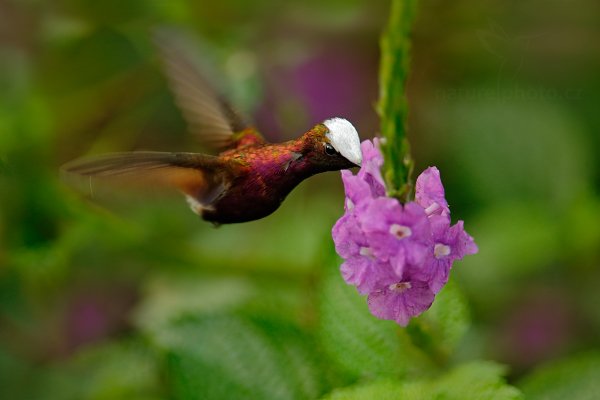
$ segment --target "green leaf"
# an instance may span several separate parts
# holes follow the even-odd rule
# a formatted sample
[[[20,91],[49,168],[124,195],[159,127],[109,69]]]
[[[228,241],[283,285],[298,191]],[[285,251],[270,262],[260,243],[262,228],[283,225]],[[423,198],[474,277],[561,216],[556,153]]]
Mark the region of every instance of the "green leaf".
[[[591,145],[586,141],[586,130],[572,110],[562,104],[546,98],[532,99],[526,96],[507,99],[497,87],[483,87],[465,88],[451,96],[440,96],[439,103],[426,110],[432,114],[426,118],[435,125],[426,130],[432,139],[441,141],[448,168],[448,174],[455,174],[456,184],[447,188],[466,191],[471,197],[486,202],[506,204],[507,200],[537,200],[546,209],[554,207],[562,212],[567,209],[575,198],[586,189],[590,178]],[[550,169],[547,160],[552,160]]]
[[[306,399],[318,397],[323,391],[321,378],[322,374],[313,355],[313,344],[310,338],[291,326],[273,321],[263,321],[233,316],[210,316],[199,319],[182,321],[163,331],[156,338],[157,344],[167,352],[169,379],[175,398],[188,399],[217,399],[236,398],[267,399]]]
[[[184,317],[193,315],[206,314],[231,310],[249,300],[250,296],[255,296],[256,289],[249,280],[238,278],[212,278],[200,276],[189,276],[167,277],[163,275],[159,275],[147,284],[145,299],[137,309],[135,313],[135,319],[138,326],[143,330],[149,333],[158,333],[163,329],[167,329],[170,324]]]
[[[468,329],[470,324],[470,318],[468,306],[466,300],[458,287],[451,279],[437,296],[431,308],[419,317],[412,321],[408,328],[409,333],[414,342],[424,349],[441,363],[445,362],[449,358]]]
[[[356,400],[369,399],[386,400],[409,399],[419,399],[419,397],[407,397],[407,385],[398,381],[384,380],[358,386],[335,390],[334,392],[324,398],[323,400]]]
[[[306,295],[311,286],[308,279],[290,279],[286,277],[266,276],[217,276],[203,272],[189,270],[176,272],[157,271],[145,281],[143,299],[136,308],[134,318],[137,326],[143,331],[151,335],[157,334],[164,329],[168,329],[170,325],[184,318],[235,312],[241,312],[247,315],[259,315],[299,324],[306,322],[307,312],[313,311],[313,298]]]
[[[432,386],[428,399],[485,400],[518,400],[523,398],[518,389],[506,384],[502,377],[505,372],[505,367],[492,362],[478,361],[461,365],[452,370],[441,378],[436,380]]]
[[[595,265],[597,250],[600,246],[600,224],[597,224],[595,217],[600,214],[600,199],[591,193],[587,192],[580,196],[564,214],[561,223],[560,231],[562,234],[561,238],[564,247],[563,256],[569,260],[575,261],[569,267],[589,267],[593,269]]]
[[[373,399],[384,400],[388,399],[419,400],[441,399],[446,400],[519,400],[523,398],[517,389],[506,384],[502,378],[504,368],[496,364],[487,362],[473,362],[462,365],[435,380],[425,380],[414,382],[383,381],[337,390],[325,397],[325,400],[368,400]]]
[[[142,57],[128,37],[124,35],[116,28],[104,26],[95,29],[59,48],[52,48],[43,70],[45,84],[52,94],[65,94],[71,91],[108,80],[128,70],[138,67],[142,61]],[[98,56],[102,56],[102,62],[98,62]]]
[[[413,345],[407,333],[394,322],[380,320],[370,314],[364,297],[359,294],[354,287],[345,284],[339,272],[338,265],[339,261],[336,257],[326,269],[321,288],[319,336],[323,347],[331,360],[352,377],[368,377],[403,376],[430,367],[430,362],[422,352]]]
[[[564,247],[564,241],[561,241],[561,222],[551,213],[547,212],[541,204],[531,203],[508,203],[494,207],[489,207],[474,219],[468,229],[477,240],[480,250],[478,257],[468,257],[455,264],[455,272],[475,305],[490,312],[522,291],[522,287],[519,283],[541,271],[558,258]]]
[[[202,227],[199,235],[192,239],[193,248],[199,256],[216,255],[222,258],[227,256],[227,263],[239,269],[268,271],[272,274],[304,274],[315,268],[314,259],[320,256],[322,236],[314,232],[329,232],[339,213],[339,205],[340,197],[318,190],[323,185],[340,185],[339,176],[315,176],[312,181],[295,189],[282,205],[278,212],[268,218],[244,224],[233,224],[224,229],[214,229],[210,226]],[[299,212],[299,210],[305,210],[310,198],[310,212]],[[311,191],[310,185],[315,185]],[[258,230],[261,234],[257,235]]]
[[[48,399],[72,400],[85,399],[91,400],[142,399],[151,399],[160,397],[160,391],[158,387],[158,373],[154,357],[148,348],[134,343],[120,343],[94,348],[80,353],[64,365],[54,365],[41,379],[35,398],[43,400]]]
[[[31,381],[33,368],[30,366],[23,360],[14,356],[4,349],[0,347],[0,388],[2,388],[2,398],[13,399],[31,398],[32,397],[30,381]]]
[[[540,368],[527,377],[522,380],[519,385],[527,399],[536,400],[552,400],[556,399],[583,400],[590,400],[597,399],[600,392],[600,353],[594,353],[577,356],[567,360],[556,362]]]

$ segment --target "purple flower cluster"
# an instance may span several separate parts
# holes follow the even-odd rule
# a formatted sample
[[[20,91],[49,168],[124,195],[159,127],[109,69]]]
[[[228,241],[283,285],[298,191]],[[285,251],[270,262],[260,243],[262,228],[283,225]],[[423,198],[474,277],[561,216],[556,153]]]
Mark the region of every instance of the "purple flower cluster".
[[[417,178],[414,202],[402,204],[395,198],[386,197],[385,185],[381,173],[383,162],[378,139],[362,142],[363,164],[356,176],[347,170],[341,171],[346,193],[345,213],[334,226],[332,232],[337,252],[344,260],[340,270],[346,283],[356,286],[360,294],[367,294],[370,311],[378,318],[393,320],[405,327],[411,318],[420,314],[430,307],[436,295],[447,282],[452,263],[466,255],[476,253],[478,249],[472,238],[465,232],[462,221],[450,226],[450,212],[438,169],[430,166]]]

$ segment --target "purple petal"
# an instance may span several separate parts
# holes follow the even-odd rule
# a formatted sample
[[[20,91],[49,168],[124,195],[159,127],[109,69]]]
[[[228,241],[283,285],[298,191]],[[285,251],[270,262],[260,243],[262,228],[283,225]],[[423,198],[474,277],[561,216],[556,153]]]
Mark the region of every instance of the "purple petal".
[[[464,223],[462,220],[457,222],[454,226],[450,228],[454,236],[455,235],[459,250],[459,259],[462,259],[465,255],[476,254],[478,251],[478,247],[471,236],[464,230]]]
[[[357,204],[362,201],[372,197],[371,190],[369,184],[362,179],[355,175],[353,175],[351,171],[347,170],[342,170],[341,172],[342,178],[344,185],[346,197],[350,200],[350,204],[347,200],[345,205],[347,210],[353,208]]]
[[[429,221],[422,207],[414,202],[410,202],[404,205],[404,212],[402,216],[399,220],[401,224],[405,224],[411,226],[413,236],[411,237],[418,238],[425,243],[427,242],[430,235],[431,230]]]
[[[379,149],[379,139],[375,138],[374,137],[373,142],[366,140],[361,143],[361,151],[363,154],[363,159],[362,166],[357,175],[361,179],[367,183],[371,189],[373,197],[385,196],[385,186],[381,172],[381,168],[384,162],[383,157]]]
[[[339,270],[347,283],[356,286],[360,294],[368,294],[369,308],[374,315],[383,319],[394,320],[405,327],[411,318],[420,314],[429,308],[435,296],[447,282],[454,260],[461,259],[464,255],[476,253],[478,249],[471,236],[465,232],[462,220],[450,227],[450,214],[439,172],[436,167],[430,167],[419,176],[416,185],[416,201],[403,205],[395,198],[386,197],[386,192],[381,173],[383,158],[379,149],[379,140],[362,142],[363,164],[357,176],[348,171],[341,171],[346,193],[345,213],[331,229],[336,251],[345,259]]]
[[[389,262],[393,271],[398,279],[400,279],[404,276],[405,272],[405,268],[407,261],[406,250],[402,247],[401,247],[389,258]]]
[[[448,281],[449,275],[453,260],[450,258],[438,259],[434,257],[429,257],[424,263],[422,267],[421,274],[415,273],[415,276],[427,281],[432,292],[436,294],[443,288]]]
[[[433,215],[429,217],[432,236],[434,240],[440,240],[446,237],[449,231],[450,225],[450,219],[446,216],[437,215]]]
[[[396,199],[384,197],[380,197],[375,199],[365,207],[364,211],[357,215],[357,218],[361,225],[363,230],[367,234],[377,232],[388,233],[390,225],[396,221],[402,213],[402,207]]]
[[[443,237],[445,240],[452,248],[451,256],[455,259],[462,259],[465,255],[478,253],[478,248],[473,239],[464,229],[464,221],[458,221],[455,225],[449,228]]]
[[[395,198],[376,198],[365,207],[364,211],[356,214],[358,220],[370,246],[374,252],[375,256],[385,261],[390,260],[397,274],[401,275],[405,263],[421,263],[426,255],[431,239],[429,222],[422,208],[415,203],[408,203],[403,208]]]
[[[380,287],[388,285],[393,282],[397,281],[398,277],[394,274],[392,268],[386,263],[382,263],[377,260],[362,256],[350,258],[343,263],[340,268],[342,276],[347,283],[356,286],[360,294],[367,294],[375,290]]]
[[[359,171],[358,177],[364,180],[368,185],[370,189],[372,197],[382,197],[386,195],[386,191],[385,186],[383,182],[383,179],[379,170],[375,173],[369,173],[363,174]]]
[[[415,278],[427,281],[431,289],[434,293],[438,293],[448,280],[450,270],[455,260],[462,259],[464,255],[469,254],[477,248],[471,237],[464,231],[462,220],[450,228],[448,217],[442,216],[434,215],[429,218],[431,223],[432,236],[434,245],[430,250],[424,263],[418,268],[411,267],[409,276]]]
[[[337,221],[332,230],[332,235],[336,249],[336,251],[341,257],[346,258],[359,253],[360,247],[368,245],[367,240],[358,223],[353,213],[346,213]]]
[[[382,154],[380,150],[380,139],[375,137],[372,141],[366,140],[361,143],[361,151],[363,155],[363,162],[371,163],[379,166],[380,168],[384,162]]]
[[[406,326],[411,318],[420,314],[430,307],[435,297],[426,282],[414,281],[402,283],[398,285],[409,285],[404,289],[394,289],[391,285],[381,290],[370,293],[368,297],[368,302],[369,308],[372,314],[381,319],[394,320],[402,326]]]
[[[416,182],[415,195],[416,202],[423,207],[428,215],[449,215],[450,211],[445,196],[445,192],[441,180],[439,170],[435,167],[429,167],[419,175]]]

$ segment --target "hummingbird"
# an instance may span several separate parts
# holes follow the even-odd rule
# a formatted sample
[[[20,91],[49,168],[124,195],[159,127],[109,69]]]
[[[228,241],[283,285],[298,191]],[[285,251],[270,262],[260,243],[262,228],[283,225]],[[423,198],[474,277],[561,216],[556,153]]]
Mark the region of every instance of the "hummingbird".
[[[118,178],[176,189],[185,196],[191,209],[203,219],[216,225],[238,223],[261,219],[276,211],[289,193],[302,181],[318,173],[352,168],[361,165],[362,157],[358,132],[348,120],[341,118],[328,119],[312,127],[296,139],[280,143],[270,143],[251,125],[246,123],[223,96],[213,87],[192,58],[173,42],[158,39],[157,43],[161,56],[167,80],[190,131],[204,146],[213,149],[217,154],[144,151],[109,153],[95,157],[78,159],[63,166],[64,172],[89,177]]]

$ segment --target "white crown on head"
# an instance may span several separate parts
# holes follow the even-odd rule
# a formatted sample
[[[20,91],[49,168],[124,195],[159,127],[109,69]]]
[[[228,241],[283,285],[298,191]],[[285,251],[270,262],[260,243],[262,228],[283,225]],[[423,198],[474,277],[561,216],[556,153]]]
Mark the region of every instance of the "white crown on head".
[[[342,118],[332,118],[322,122],[329,129],[329,132],[325,134],[330,141],[332,146],[344,157],[353,163],[360,166],[362,161],[362,155],[358,133],[354,126],[347,120]]]

